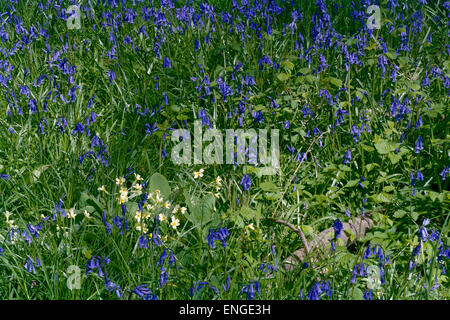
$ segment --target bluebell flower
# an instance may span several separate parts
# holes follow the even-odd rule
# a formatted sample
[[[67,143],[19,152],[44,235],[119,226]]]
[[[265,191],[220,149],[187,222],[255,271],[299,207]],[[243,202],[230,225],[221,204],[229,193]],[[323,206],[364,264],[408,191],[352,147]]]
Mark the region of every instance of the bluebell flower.
[[[249,174],[245,174],[241,180],[241,184],[243,188],[243,191],[245,191],[249,190],[252,184],[251,178],[250,178]]]
[[[230,288],[230,285],[231,279],[229,275],[228,276],[226,282],[226,286],[224,283],[223,285],[222,283],[223,289],[226,293]]]
[[[168,275],[166,271],[166,269],[161,266],[160,272],[159,287],[160,288],[162,288],[164,284],[167,284],[168,282]]]
[[[351,152],[350,149],[347,149],[347,150],[343,158],[344,160],[344,164],[350,163],[351,158],[352,160],[351,156]]]
[[[258,281],[255,281],[251,282],[246,286],[244,286],[241,290],[241,294],[246,293],[247,293],[247,299],[250,300],[254,300],[255,296],[255,293],[260,293],[260,286]]]
[[[372,300],[373,298],[372,290],[365,290],[364,294],[363,296],[365,300]]]
[[[10,175],[6,174],[0,174],[0,179],[4,179],[2,180],[8,181],[10,179]]]
[[[430,220],[427,218],[428,219],[424,219],[422,226],[419,229],[419,239],[422,241],[426,242],[428,240],[429,234],[427,228],[425,227],[429,224]]]
[[[341,237],[341,233],[343,229],[343,225],[341,221],[339,219],[335,219],[332,227],[334,228],[335,232],[335,239],[339,239]]]
[[[441,176],[443,181],[445,181],[446,177],[450,172],[450,169],[448,165],[441,171],[440,176]]]
[[[421,149],[422,151],[423,149],[423,141],[421,136],[419,135],[416,141],[415,146],[415,153],[419,153]]]
[[[176,265],[176,262],[175,257],[172,250],[171,252],[170,250],[170,256],[168,261],[170,266],[174,267],[175,269]]]
[[[170,60],[166,57],[164,57],[163,62],[163,68],[170,68],[168,69],[172,68],[172,66]]]
[[[215,240],[219,240],[222,242],[222,246],[225,247],[226,247],[226,239],[229,235],[229,232],[227,228],[217,228],[216,232],[212,229],[210,229],[208,234],[207,237],[207,241],[209,246],[213,249],[215,249],[215,245],[214,242]]]
[[[163,265],[163,264],[166,258],[167,258],[167,254],[166,249],[164,249],[160,256],[159,260],[156,264],[157,267],[159,264],[162,269]]]
[[[144,298],[144,300],[157,300],[157,296],[149,290],[146,284],[144,285],[140,285],[133,289],[132,292],[132,293],[136,294],[140,298]]]
[[[114,71],[115,70],[110,69],[108,73],[110,83],[112,86],[114,79],[115,81],[116,75]]]
[[[32,260],[28,256],[28,258],[24,266],[27,271],[31,273],[36,274],[35,266],[34,265]]]
[[[155,122],[151,127],[150,124],[146,123],[145,128],[146,128],[145,132],[150,136],[152,136],[152,134],[158,130],[159,130],[158,125],[157,127],[157,122]]]

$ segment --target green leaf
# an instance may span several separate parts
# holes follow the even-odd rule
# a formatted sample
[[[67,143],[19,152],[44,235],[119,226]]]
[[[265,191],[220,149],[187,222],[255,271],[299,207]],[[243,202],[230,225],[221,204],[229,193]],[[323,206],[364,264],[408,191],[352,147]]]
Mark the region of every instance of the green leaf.
[[[240,209],[240,215],[247,220],[251,220],[255,218],[257,214],[257,212],[249,207],[245,206]]]
[[[401,154],[393,153],[394,152],[389,152],[388,154],[388,158],[389,158],[392,164],[394,164],[398,163],[401,159]]]
[[[270,182],[262,182],[260,185],[260,186],[263,191],[270,192],[277,192],[279,189],[274,183]]]
[[[290,77],[290,75],[285,73],[281,73],[277,74],[277,79],[281,81],[282,82],[283,82],[287,81]]]
[[[390,192],[396,189],[395,188],[394,186],[385,186],[383,189],[384,192]]]
[[[401,218],[407,214],[407,212],[403,210],[397,210],[394,214],[393,216],[396,218]]]
[[[353,291],[352,296],[352,300],[362,300],[364,299],[364,295],[362,291],[357,287],[352,290]]]
[[[355,180],[348,181],[346,185],[344,186],[347,187],[352,187],[356,186],[359,182],[361,180],[357,179]]]
[[[306,235],[304,236],[309,236],[313,234],[314,232],[314,228],[308,225],[301,225],[300,227],[303,232]]]
[[[393,143],[384,139],[379,139],[379,140],[376,144],[375,142],[375,147],[378,153],[381,154],[387,154],[390,152],[395,151],[395,150],[399,145],[399,143]]]
[[[150,192],[154,192],[155,190],[159,190],[162,196],[166,199],[168,198],[171,192],[171,190],[169,184],[167,180],[164,176],[159,173],[156,173],[151,176],[150,181]]]
[[[294,64],[288,60],[284,60],[281,64],[282,67],[288,70],[293,70],[294,68]]]
[[[388,194],[383,192],[381,193],[376,196],[376,200],[379,202],[387,203],[391,202],[391,200]]]
[[[194,206],[192,214],[186,214],[187,219],[191,221],[194,224],[199,224],[204,225],[212,221],[213,215],[215,202],[215,198],[213,194],[208,194],[200,199],[198,203]]]
[[[341,87],[343,82],[342,81],[342,80],[332,77],[329,77],[328,79],[330,82],[331,83],[337,87],[339,88]]]

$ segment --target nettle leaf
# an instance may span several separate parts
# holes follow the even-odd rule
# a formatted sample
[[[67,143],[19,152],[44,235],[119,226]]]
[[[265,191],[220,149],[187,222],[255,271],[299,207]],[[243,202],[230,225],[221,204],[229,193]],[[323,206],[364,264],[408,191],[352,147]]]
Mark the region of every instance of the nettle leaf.
[[[388,194],[384,192],[381,193],[376,196],[376,200],[379,202],[387,203],[391,202],[391,198],[390,198],[389,194]]]
[[[287,81],[290,77],[290,75],[285,73],[281,73],[277,74],[277,79],[281,81],[282,82],[283,82]]]
[[[398,163],[401,159],[401,154],[397,153],[389,152],[388,155],[388,157],[392,164],[394,164]]]
[[[339,79],[333,77],[329,77],[328,79],[330,82],[331,83],[334,85],[339,88],[342,86],[343,81]]]
[[[394,143],[384,139],[379,139],[379,140],[376,144],[375,142],[375,147],[378,153],[381,154],[387,154],[396,150],[397,147],[398,149],[399,143]]]
[[[279,189],[274,183],[270,182],[262,182],[260,185],[261,189],[264,191],[271,192],[275,192],[279,190]]]
[[[154,192],[155,190],[159,190],[162,196],[166,199],[168,198],[171,192],[171,190],[169,184],[167,180],[164,176],[159,173],[156,173],[151,176],[150,181],[150,192]]]
[[[357,179],[355,180],[348,181],[346,185],[344,186],[347,187],[352,187],[356,186],[359,182],[361,180]]]
[[[249,207],[245,206],[240,209],[240,215],[247,220],[251,220],[255,218],[257,216],[257,212]]]
[[[292,70],[294,69],[294,65],[291,61],[287,60],[284,60],[281,64],[281,66],[287,70]]]
[[[312,226],[306,225],[301,225],[300,227],[301,229],[305,235],[306,236],[308,236],[313,235],[314,231],[314,228]]]
[[[383,189],[384,192],[390,192],[395,190],[395,187],[393,186],[385,186]]]
[[[401,218],[407,214],[407,212],[403,210],[397,210],[396,213],[395,211],[393,216],[396,218]]]

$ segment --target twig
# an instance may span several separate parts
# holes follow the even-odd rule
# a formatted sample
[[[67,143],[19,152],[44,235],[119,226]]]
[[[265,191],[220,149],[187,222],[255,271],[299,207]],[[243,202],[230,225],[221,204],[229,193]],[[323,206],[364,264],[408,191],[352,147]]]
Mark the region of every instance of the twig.
[[[292,230],[297,234],[298,234],[305,248],[306,253],[308,254],[309,252],[309,246],[305,236],[304,235],[304,234],[300,228],[297,228],[292,224],[283,220],[277,219],[275,219],[275,222],[278,223],[282,224],[288,227]]]
[[[285,194],[289,188],[294,177],[298,171],[300,167],[306,158],[307,154],[311,152],[312,146],[326,133],[328,133],[328,130],[327,132],[323,132],[313,141],[304,154],[299,164],[294,172],[290,178],[283,193],[281,195],[280,199],[279,199],[276,207],[272,215],[272,217],[275,217],[280,204],[282,201]],[[301,152],[299,150],[299,152],[297,155]]]

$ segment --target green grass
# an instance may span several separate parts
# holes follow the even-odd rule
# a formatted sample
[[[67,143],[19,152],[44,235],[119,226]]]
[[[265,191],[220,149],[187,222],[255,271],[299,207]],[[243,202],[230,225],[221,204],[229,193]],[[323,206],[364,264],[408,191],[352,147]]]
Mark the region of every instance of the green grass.
[[[291,1],[278,1],[284,12],[272,11],[272,34],[267,34],[266,22],[255,9],[255,19],[235,10],[231,1],[208,1],[215,6],[215,22],[202,14],[203,27],[192,25],[181,32],[173,9],[164,9],[169,26],[157,28],[153,19],[142,19],[142,7],[151,7],[148,1],[122,5],[94,4],[95,18],[82,17],[82,29],[69,31],[53,5],[41,12],[38,1],[0,2],[0,12],[8,12],[7,3],[16,9],[0,30],[10,38],[0,43],[1,50],[11,50],[20,42],[24,47],[9,56],[2,55],[1,77],[12,78],[0,90],[0,174],[10,174],[10,179],[0,179],[0,260],[0,299],[117,299],[116,294],[105,289],[105,278],[96,271],[84,275],[91,256],[111,259],[102,270],[110,281],[121,287],[123,299],[139,299],[132,290],[143,283],[160,299],[246,299],[242,288],[258,280],[261,289],[255,299],[300,299],[300,292],[305,297],[317,281],[329,281],[333,299],[362,299],[367,286],[363,275],[352,282],[352,269],[358,264],[378,265],[377,258],[362,259],[368,244],[379,244],[391,262],[383,265],[385,282],[373,297],[383,299],[449,299],[448,259],[438,254],[449,246],[449,180],[439,175],[449,163],[449,93],[445,79],[449,77],[448,34],[448,11],[440,0],[424,5],[408,0],[408,10],[397,7],[394,16],[384,0],[379,3],[383,16],[383,27],[369,36],[363,16],[359,22],[352,19],[352,11],[364,13],[367,5],[357,4],[352,8],[349,1],[326,1],[331,23],[336,32],[329,47],[314,48],[312,17],[320,12],[314,1],[294,1],[302,10],[303,22],[297,21],[296,33],[290,35]],[[241,124],[246,129],[280,129],[280,175],[258,177],[252,165],[174,165],[170,159],[172,129],[183,128],[186,120],[191,131],[201,109],[205,110],[212,124],[220,130],[241,128],[236,111],[243,103],[247,108]],[[362,214],[363,208],[376,225],[363,238],[348,247],[338,246],[304,269],[301,262],[293,271],[283,269],[284,261],[303,245],[299,237],[287,227],[274,222],[273,213],[277,207],[277,218],[301,227],[308,241],[339,219],[344,222]],[[141,231],[136,229],[139,196],[128,198],[125,216],[129,230],[122,233],[113,223],[113,217],[122,217],[119,188],[114,179],[128,175],[125,186],[132,191],[135,177],[131,172],[141,175],[147,185],[145,194],[167,185],[171,188],[162,202],[170,201],[171,209],[153,208],[146,223],[149,235],[157,225],[163,243],[157,245],[148,238],[148,248],[140,248]],[[20,234],[46,217],[36,239],[33,235],[29,245],[21,234],[15,242],[8,241],[12,231],[4,215],[8,211]],[[13,16],[19,16],[26,31],[40,23],[48,32],[48,39],[38,34],[28,45],[16,30]],[[424,220],[429,218],[428,233],[439,230],[439,239],[425,241],[415,258],[411,254],[420,242],[419,231]],[[216,239],[214,249],[207,244],[208,230],[227,227],[226,248]],[[126,15],[124,8],[138,10],[133,23],[121,22],[115,28],[106,13]],[[69,290],[67,269],[73,264],[81,269],[81,289]],[[234,21],[247,29],[243,35],[221,20],[221,11],[230,11]],[[200,81],[207,75],[210,81],[211,96],[199,91],[193,77]],[[175,229],[169,226],[175,205],[188,208],[185,214],[175,213],[181,224]],[[220,76],[235,93],[224,101],[217,81]],[[391,114],[393,98],[405,103],[411,112]],[[344,43],[360,62],[351,64],[346,71],[346,54],[339,49]],[[66,215],[70,208],[75,209],[76,219],[70,219],[53,210],[61,198]],[[385,77],[379,67],[382,40],[388,51]],[[34,274],[23,268],[29,256],[42,262]],[[168,280],[160,287],[161,266],[157,264],[164,249],[168,255],[163,266]],[[72,133],[77,123],[85,124],[91,113],[90,133]],[[409,51],[399,50],[405,25],[408,29]],[[206,285],[191,297],[190,288],[199,281],[207,281],[217,292]],[[242,76],[254,76],[255,86],[245,86],[239,94]],[[261,72],[258,62],[265,54],[280,67],[265,65]],[[359,130],[362,123],[368,125],[355,142],[350,130],[354,124]],[[249,191],[244,191],[240,181],[247,172],[253,181]],[[97,158],[102,146],[91,146],[94,134],[104,142],[105,151]],[[298,163],[295,156],[312,148],[295,175]],[[422,16],[422,29],[415,34],[413,28],[418,11]],[[329,104],[321,89],[339,97],[338,103]],[[411,186],[410,174],[419,171],[425,178]],[[117,41],[115,59],[107,58],[112,46],[111,33]],[[259,269],[262,263],[276,265],[278,271],[264,272]],[[315,75],[321,54],[329,66]],[[256,122],[248,110],[262,112],[263,122]],[[146,124],[156,124],[159,129],[151,135],[146,134]],[[423,151],[415,152],[417,137],[423,137]],[[337,127],[337,109],[348,110]],[[29,99],[36,99],[36,113],[30,113]],[[32,84],[43,74],[48,76],[39,87]],[[196,180],[193,173],[204,167],[204,176]],[[169,58],[173,68],[163,68],[163,57]],[[161,213],[166,214],[169,222],[153,220]],[[160,59],[153,51],[156,38],[159,42]],[[440,67],[442,77],[431,75],[433,67]],[[76,83],[77,87],[74,102],[68,94]],[[170,251],[174,254],[177,267],[169,265]],[[124,42],[128,34],[139,51]],[[102,215],[114,229],[108,235]],[[90,150],[95,153],[80,163],[80,157]],[[345,165],[343,158],[350,149],[352,160]],[[61,133],[60,118],[66,119],[68,126]],[[395,64],[398,68],[395,82],[390,76]],[[217,191],[215,180],[218,175],[224,180]],[[429,86],[421,85],[426,73],[431,81]],[[24,84],[29,88],[29,95],[19,93]],[[201,3],[195,0],[192,5],[198,14]],[[115,71],[116,77],[111,84],[108,71]],[[319,143],[317,136],[314,127],[324,133]],[[55,52],[63,50],[68,49],[52,62]],[[67,73],[72,66],[77,66],[72,78]],[[301,111],[307,105],[314,117]],[[285,146],[296,147],[293,157]],[[196,38],[200,43],[199,51],[193,48]],[[413,128],[421,116],[423,126]],[[148,36],[138,34],[143,25]],[[69,1],[63,1],[60,8],[68,8]],[[222,288],[229,276],[230,288]],[[151,182],[156,172],[164,175]],[[239,71],[234,70],[239,61],[243,64]],[[311,52],[310,65],[304,55]],[[418,264],[410,271],[410,260]],[[273,98],[280,107],[270,106]],[[108,194],[97,189],[104,185]],[[164,149],[169,157],[160,157]],[[302,45],[298,32],[305,38]],[[403,21],[396,13],[404,13]],[[253,26],[264,28],[255,32]]]

